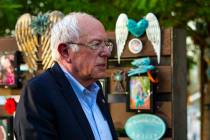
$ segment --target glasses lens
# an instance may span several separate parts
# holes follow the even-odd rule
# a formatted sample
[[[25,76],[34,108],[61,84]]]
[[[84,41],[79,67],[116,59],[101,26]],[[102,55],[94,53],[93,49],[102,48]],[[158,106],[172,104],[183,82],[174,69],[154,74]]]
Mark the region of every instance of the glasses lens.
[[[109,49],[110,53],[112,51],[113,47],[113,43],[109,41],[104,41],[100,42],[94,42],[93,44],[87,45],[89,47],[94,50],[104,49],[105,47]]]
[[[109,50],[111,52],[113,48],[113,43],[109,41],[107,41],[106,43],[105,41],[105,45]]]

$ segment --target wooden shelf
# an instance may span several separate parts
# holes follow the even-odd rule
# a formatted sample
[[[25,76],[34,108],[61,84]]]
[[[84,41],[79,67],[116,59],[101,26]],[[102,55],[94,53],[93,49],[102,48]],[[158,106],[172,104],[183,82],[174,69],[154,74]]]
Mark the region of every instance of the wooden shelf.
[[[126,94],[108,94],[108,103],[126,103]]]
[[[13,95],[20,95],[21,91],[21,89],[10,89],[4,88],[0,88],[0,96],[4,96]]]

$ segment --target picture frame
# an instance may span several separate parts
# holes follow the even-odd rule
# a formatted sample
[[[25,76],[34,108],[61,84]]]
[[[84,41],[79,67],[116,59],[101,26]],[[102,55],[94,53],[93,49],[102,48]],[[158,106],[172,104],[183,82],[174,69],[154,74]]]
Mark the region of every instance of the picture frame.
[[[126,100],[126,108],[128,112],[145,113],[151,113],[154,111],[153,108],[153,99],[155,90],[155,86],[150,80],[146,73],[145,74],[137,75],[135,75],[128,77],[127,84],[128,89],[127,87],[128,92]]]
[[[20,81],[20,65],[22,60],[21,56],[21,52],[17,51],[11,51],[9,52],[1,52],[0,55],[0,87],[3,88],[20,88],[22,85]]]
[[[13,130],[13,116],[0,116],[0,140],[12,140],[14,139]]]

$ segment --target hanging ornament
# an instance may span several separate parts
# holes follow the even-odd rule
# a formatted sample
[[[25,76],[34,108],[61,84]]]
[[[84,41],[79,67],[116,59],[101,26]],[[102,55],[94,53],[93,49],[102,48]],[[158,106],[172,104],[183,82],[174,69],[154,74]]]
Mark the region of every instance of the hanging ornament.
[[[131,53],[136,54],[141,52],[143,46],[141,40],[140,40],[136,38],[135,38],[131,40],[130,39],[128,46]]]
[[[39,65],[41,61],[42,68],[40,69],[46,69],[52,66],[54,62],[52,58],[51,59],[50,39],[51,33],[51,29],[55,23],[62,19],[65,16],[59,11],[51,11],[53,12],[48,12],[42,15],[34,16],[28,13],[24,14],[18,18],[15,28],[15,35],[19,51],[23,52],[23,55],[30,72],[32,73],[36,73],[39,69],[38,65]]]
[[[14,115],[12,114],[16,111],[16,107],[17,103],[16,102],[13,98],[10,98],[6,99],[5,107],[4,105],[6,112],[10,115]]]
[[[146,30],[147,37],[148,39],[152,44],[154,49],[157,56],[158,65],[160,63],[160,59],[161,43],[161,33],[159,23],[156,17],[153,13],[148,13],[145,18],[148,21],[149,25],[147,29]]]
[[[120,14],[117,20],[115,30],[116,39],[117,51],[118,62],[120,65],[120,57],[123,51],[128,35],[128,31],[127,26],[128,18],[126,14],[122,13],[123,14]]]
[[[149,71],[148,69],[147,74],[151,82],[157,84],[159,82],[157,77],[154,79],[152,75],[152,71],[150,69]]]
[[[125,91],[125,89],[123,83],[125,80],[125,72],[121,70],[117,70],[119,71],[114,72],[114,77],[115,85],[115,89],[114,93],[124,93]]]
[[[155,68],[155,66],[151,65],[150,62],[151,62],[149,57],[144,57],[146,58],[140,58],[132,61],[131,63],[134,67],[135,68],[131,68],[128,72],[128,75],[129,77],[137,74],[141,74],[146,73],[150,70],[154,70]]]
[[[136,59],[131,62],[132,65],[137,67],[141,65],[150,65],[151,62],[149,57],[146,57],[142,58]]]

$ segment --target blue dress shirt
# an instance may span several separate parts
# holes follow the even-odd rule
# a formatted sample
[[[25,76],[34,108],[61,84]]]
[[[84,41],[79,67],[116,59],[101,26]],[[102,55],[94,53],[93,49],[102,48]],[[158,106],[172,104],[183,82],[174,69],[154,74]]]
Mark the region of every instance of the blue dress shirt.
[[[112,137],[109,126],[106,120],[103,116],[100,109],[97,104],[96,102],[97,96],[99,89],[98,85],[95,83],[91,84],[89,89],[86,88],[77,81],[71,74],[67,72],[65,68],[61,66],[61,68],[65,74],[65,75],[72,86],[73,89],[76,94],[77,97],[88,120],[93,133],[95,138],[95,140],[112,140]]]

